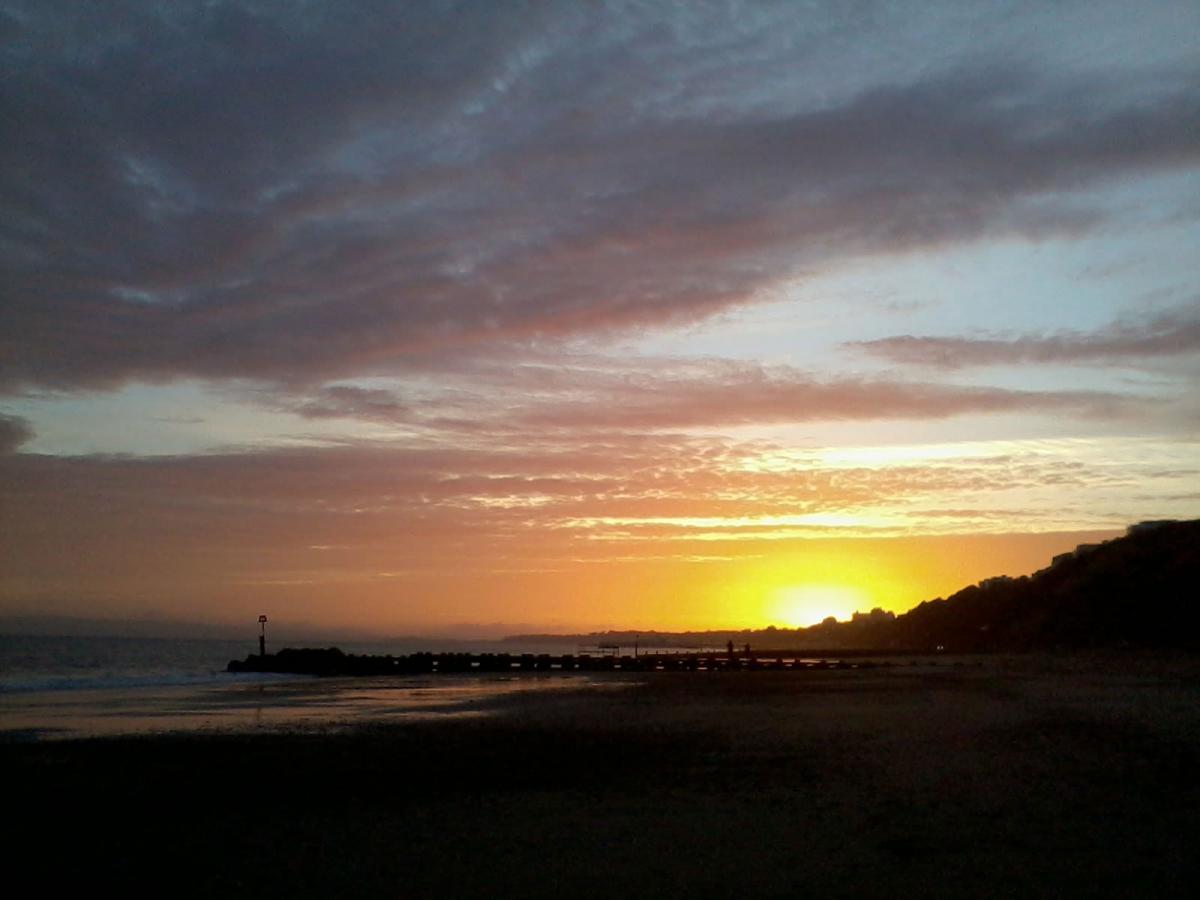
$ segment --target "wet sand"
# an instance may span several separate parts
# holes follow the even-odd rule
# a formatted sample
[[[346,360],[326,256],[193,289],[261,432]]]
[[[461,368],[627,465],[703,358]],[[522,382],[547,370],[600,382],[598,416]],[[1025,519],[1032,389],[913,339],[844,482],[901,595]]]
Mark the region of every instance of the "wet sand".
[[[382,723],[486,714],[497,698],[523,691],[598,690],[623,687],[619,680],[592,677],[584,674],[509,674],[362,678],[320,678],[301,676],[232,676],[214,683],[116,689],[0,693],[0,742],[162,734],[180,732],[233,733],[323,731],[352,728],[361,723]]]
[[[6,784],[5,843],[10,881],[24,873],[45,887],[68,880],[178,896],[423,896],[1112,897],[1190,897],[1200,875],[1195,859],[1200,815],[1200,662],[1127,656],[995,659],[864,671],[648,674],[631,690],[523,692],[489,700],[490,716],[371,724],[349,730],[127,738],[0,745]]]

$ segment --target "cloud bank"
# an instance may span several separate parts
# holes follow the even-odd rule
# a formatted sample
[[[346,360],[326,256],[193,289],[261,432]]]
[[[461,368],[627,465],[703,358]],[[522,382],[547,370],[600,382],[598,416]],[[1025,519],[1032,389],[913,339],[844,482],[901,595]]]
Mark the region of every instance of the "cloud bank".
[[[9,4],[3,13],[0,109],[11,137],[0,145],[1,386],[100,387],[183,378],[297,380],[419,368],[431,352],[469,357],[519,343],[685,322],[754,301],[803,271],[855,254],[885,254],[996,235],[1062,233],[1092,227],[1104,214],[1073,197],[1088,186],[1194,166],[1200,161],[1200,67],[1127,67],[1106,80],[1011,57],[974,58],[967,46],[942,64],[887,74],[886,82],[847,78],[817,97],[784,78],[793,58],[771,34],[796,18],[785,6],[684,12],[667,19],[653,9],[542,3],[515,17],[501,4],[472,4],[450,14],[434,4],[373,2],[291,5],[227,2],[184,8],[130,2],[114,5]],[[833,36],[795,33],[817,50]],[[764,74],[775,74],[788,89],[771,92]]]
[[[1171,313],[1155,316],[1146,321],[1120,322],[1091,333],[1075,332],[1051,335],[1025,335],[1008,339],[922,336],[904,335],[853,343],[849,346],[894,363],[946,369],[958,369],[977,366],[1036,364],[1138,365],[1167,359],[1200,355],[1200,302]]]
[[[0,455],[14,452],[21,446],[33,438],[34,432],[27,421],[19,417],[0,414]]]

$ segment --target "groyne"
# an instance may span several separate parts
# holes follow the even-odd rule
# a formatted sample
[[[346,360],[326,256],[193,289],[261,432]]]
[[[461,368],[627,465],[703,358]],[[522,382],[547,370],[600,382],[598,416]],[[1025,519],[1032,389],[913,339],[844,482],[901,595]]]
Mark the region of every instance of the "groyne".
[[[719,652],[711,651],[658,653],[650,652],[634,655],[467,653],[417,653],[406,655],[349,655],[336,648],[286,648],[275,654],[252,654],[245,659],[229,661],[227,671],[237,673],[254,672],[300,674],[324,676],[374,676],[445,673],[564,672],[625,672],[692,671],[697,672],[856,669],[895,665],[892,657],[914,655],[909,651],[836,651],[831,653],[806,651]]]

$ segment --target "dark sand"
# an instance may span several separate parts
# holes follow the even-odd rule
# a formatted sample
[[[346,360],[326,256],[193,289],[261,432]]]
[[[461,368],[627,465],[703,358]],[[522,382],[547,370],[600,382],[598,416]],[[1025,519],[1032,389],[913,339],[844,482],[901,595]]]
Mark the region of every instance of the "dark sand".
[[[861,671],[657,674],[628,691],[528,693],[497,700],[494,717],[364,727],[354,732],[137,738],[0,745],[5,784],[5,869],[9,885],[24,876],[43,889],[71,880],[97,894],[105,886],[164,896],[593,897],[1192,897],[1200,880],[1200,662],[1186,659],[1072,657],[944,661],[939,665]]]

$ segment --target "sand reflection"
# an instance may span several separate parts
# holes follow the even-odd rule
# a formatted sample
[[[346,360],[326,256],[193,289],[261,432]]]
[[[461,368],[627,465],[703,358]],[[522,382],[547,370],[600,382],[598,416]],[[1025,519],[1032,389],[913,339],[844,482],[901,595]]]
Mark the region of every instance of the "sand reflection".
[[[629,682],[575,674],[488,676],[391,677],[375,679],[270,677],[232,680],[214,685],[15,693],[0,696],[0,719],[4,724],[2,734],[33,739],[95,737],[126,734],[205,731],[328,730],[406,719],[482,716],[491,712],[496,701],[519,692],[625,687]]]

